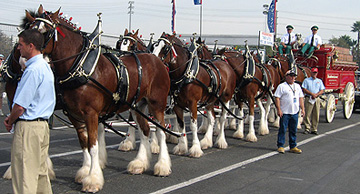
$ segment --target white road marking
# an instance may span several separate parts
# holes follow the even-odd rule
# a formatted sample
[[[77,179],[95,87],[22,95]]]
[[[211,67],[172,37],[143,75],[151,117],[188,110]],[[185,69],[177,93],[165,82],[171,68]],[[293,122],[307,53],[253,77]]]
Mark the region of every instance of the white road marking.
[[[277,150],[269,153],[256,157],[237,163],[232,165],[203,175],[189,180],[160,190],[150,193],[153,194],[162,194],[177,190],[202,181],[209,179],[218,175],[223,174],[227,172],[244,166],[258,161],[264,159],[271,157],[277,154],[278,154]],[[360,122],[357,122],[357,123],[343,127],[329,131],[323,134],[312,137],[302,141],[297,144],[298,146],[303,145],[310,142],[328,135],[339,132],[358,125],[360,124]],[[289,150],[288,146],[285,150]]]

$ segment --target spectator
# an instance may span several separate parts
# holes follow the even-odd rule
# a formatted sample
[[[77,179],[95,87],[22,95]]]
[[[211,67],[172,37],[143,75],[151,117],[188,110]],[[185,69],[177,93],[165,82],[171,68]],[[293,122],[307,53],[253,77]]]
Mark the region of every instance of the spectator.
[[[317,68],[312,68],[311,71],[311,77],[305,79],[302,84],[302,87],[305,94],[305,114],[304,121],[305,129],[304,134],[312,133],[313,134],[318,135],[317,127],[319,122],[320,108],[321,101],[318,97],[323,94],[325,89],[325,87],[321,79],[317,78],[318,70]]]
[[[289,142],[290,152],[299,154],[302,153],[302,150],[297,148],[296,138],[297,128],[298,121],[299,107],[301,107],[301,115],[304,115],[304,103],[303,99],[304,95],[299,84],[295,83],[296,75],[294,71],[288,70],[285,75],[285,82],[281,83],[277,88],[274,95],[278,114],[280,118],[280,127],[278,133],[277,145],[279,153],[285,153],[284,147],[285,141],[285,136],[287,128],[289,128]]]
[[[18,49],[20,50],[21,56],[27,59],[26,68],[17,87],[15,94],[11,112],[9,116],[4,120],[4,124],[7,130],[10,132],[14,124],[14,133],[11,151],[12,179],[13,190],[15,194],[20,193],[26,194],[29,193],[42,193],[51,194],[52,190],[50,180],[48,174],[47,160],[48,156],[49,140],[49,129],[47,121],[53,112],[55,105],[55,98],[54,77],[49,65],[44,59],[40,51],[44,43],[44,36],[38,31],[34,29],[22,31],[19,35],[19,42]]]

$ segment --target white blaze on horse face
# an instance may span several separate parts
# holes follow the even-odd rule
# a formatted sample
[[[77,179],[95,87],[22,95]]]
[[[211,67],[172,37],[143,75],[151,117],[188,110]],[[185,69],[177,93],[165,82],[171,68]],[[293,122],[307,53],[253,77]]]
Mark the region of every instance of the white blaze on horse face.
[[[130,47],[129,49],[130,45],[130,41],[128,40],[123,40],[123,41],[120,48],[121,51],[130,51]]]
[[[162,40],[160,41],[156,44],[154,46],[153,54],[158,57],[160,53],[160,52],[165,45],[165,42]]]
[[[41,22],[39,26],[38,31],[43,34],[44,33],[48,30],[46,28],[44,22]]]
[[[27,61],[24,57],[20,57],[19,59],[19,63],[22,69],[24,70],[26,66],[25,65],[26,61]]]

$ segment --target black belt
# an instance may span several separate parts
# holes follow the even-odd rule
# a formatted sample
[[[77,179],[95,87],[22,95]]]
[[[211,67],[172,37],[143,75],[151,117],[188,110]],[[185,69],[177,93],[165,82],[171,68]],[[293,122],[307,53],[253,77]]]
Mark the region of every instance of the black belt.
[[[44,121],[48,122],[48,119],[41,118],[31,119],[24,119],[18,118],[15,122],[15,123],[19,121],[30,121],[28,122],[33,121]]]

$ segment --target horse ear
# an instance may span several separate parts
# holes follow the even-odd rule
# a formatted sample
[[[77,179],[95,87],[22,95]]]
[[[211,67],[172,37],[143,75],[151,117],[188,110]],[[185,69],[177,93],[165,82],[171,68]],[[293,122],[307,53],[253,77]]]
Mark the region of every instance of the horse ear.
[[[35,21],[35,18],[32,17],[30,13],[26,10],[25,9],[26,15],[27,20],[31,23]]]
[[[138,34],[139,29],[138,28],[134,35],[137,36]]]
[[[41,15],[44,11],[42,4],[41,3],[38,9],[38,14]]]
[[[59,15],[61,7],[55,12],[56,13],[51,14],[51,18],[53,21],[57,21],[57,19]]]
[[[219,50],[218,53],[219,55],[223,55],[225,52],[225,48],[223,48]]]
[[[128,29],[126,28],[124,32],[124,35],[127,35],[128,33]]]

